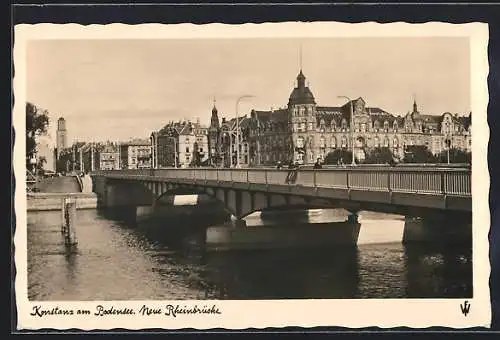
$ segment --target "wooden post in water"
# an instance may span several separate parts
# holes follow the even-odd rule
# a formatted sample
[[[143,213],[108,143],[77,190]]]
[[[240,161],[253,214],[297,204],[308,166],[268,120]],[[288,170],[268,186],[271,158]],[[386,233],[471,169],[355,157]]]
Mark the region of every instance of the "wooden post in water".
[[[63,197],[61,201],[61,231],[64,235],[66,232],[66,206],[65,201],[66,203],[66,197]]]
[[[76,240],[75,226],[76,222],[76,200],[69,198],[64,198],[63,201],[62,211],[63,219],[62,230],[66,246],[76,245],[77,241]]]

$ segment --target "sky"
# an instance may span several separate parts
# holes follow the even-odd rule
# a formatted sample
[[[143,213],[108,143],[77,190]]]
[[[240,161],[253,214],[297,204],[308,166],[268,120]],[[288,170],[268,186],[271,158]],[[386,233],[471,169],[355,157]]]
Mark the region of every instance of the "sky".
[[[27,45],[27,100],[48,111],[50,120],[49,136],[54,140],[57,118],[65,117],[68,131],[68,143],[86,141],[125,140],[132,138],[148,138],[152,131],[160,130],[169,120],[190,119],[208,125],[215,97],[220,116],[231,118],[236,115],[236,100],[241,95],[253,95],[239,103],[239,115],[248,114],[251,109],[267,110],[286,106],[301,66],[318,105],[323,106],[339,106],[346,102],[337,96],[363,97],[368,106],[381,108],[396,115],[404,115],[411,109],[415,96],[421,113],[439,115],[445,112],[468,114],[470,110],[470,58],[468,38],[456,37],[399,38],[323,38],[279,39],[271,38],[247,39],[81,40],[32,40]]]

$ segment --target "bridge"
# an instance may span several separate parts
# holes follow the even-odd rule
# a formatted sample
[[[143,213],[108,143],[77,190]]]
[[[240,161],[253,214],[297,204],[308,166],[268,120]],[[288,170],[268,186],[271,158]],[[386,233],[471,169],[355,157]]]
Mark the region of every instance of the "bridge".
[[[411,217],[431,219],[441,224],[450,224],[451,220],[456,221],[471,220],[472,207],[471,188],[471,170],[464,168],[451,168],[397,167],[343,167],[313,170],[309,169],[287,170],[251,168],[245,169],[207,168],[117,170],[92,172],[94,191],[97,195],[99,204],[104,207],[151,205],[153,208],[158,200],[166,195],[189,194],[204,194],[212,197],[221,202],[227,211],[233,215],[233,225],[241,227],[246,226],[243,218],[254,212],[294,207],[299,208],[342,208],[352,213],[350,221],[357,223],[357,212],[364,210],[399,214]]]

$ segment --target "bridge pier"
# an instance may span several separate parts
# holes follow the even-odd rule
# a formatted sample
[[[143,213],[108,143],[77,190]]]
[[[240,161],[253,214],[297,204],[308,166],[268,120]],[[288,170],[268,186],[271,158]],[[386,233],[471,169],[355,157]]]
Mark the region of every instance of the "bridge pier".
[[[293,248],[336,247],[346,246],[351,247],[356,247],[360,229],[360,225],[357,221],[357,215],[353,214],[345,222],[321,223],[311,224],[307,223],[292,225],[285,223],[281,225],[269,225],[247,226],[244,219],[231,218],[231,225],[210,227],[206,231],[206,250],[211,251],[239,250],[276,249]]]
[[[247,225],[245,220],[240,218],[233,218],[233,215],[231,218],[231,226],[234,228],[246,228]]]
[[[472,221],[471,217],[459,215],[457,216],[434,216],[420,217],[406,216],[403,234],[403,243],[406,244],[419,242],[432,243],[470,243],[472,246]]]

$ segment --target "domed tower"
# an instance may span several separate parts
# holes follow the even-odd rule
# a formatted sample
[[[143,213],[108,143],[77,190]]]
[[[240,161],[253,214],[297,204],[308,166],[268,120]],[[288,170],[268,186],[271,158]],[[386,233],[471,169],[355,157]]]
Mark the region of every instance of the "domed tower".
[[[61,117],[61,118],[58,119],[57,126],[56,137],[57,157],[58,159],[60,155],[63,149],[64,150],[67,146],[67,136],[66,123],[65,119]]]
[[[314,155],[312,149],[313,148],[311,135],[313,135],[316,127],[316,104],[314,96],[308,86],[306,86],[306,79],[301,68],[297,78],[297,85],[292,91],[290,95],[288,105],[290,126],[292,134],[294,153],[294,161],[303,164],[314,162]]]
[[[218,140],[219,138],[220,125],[218,115],[218,111],[215,104],[215,98],[214,103],[212,110],[211,121],[208,131],[208,137],[209,157],[212,164],[216,164],[218,162],[219,150]]]

